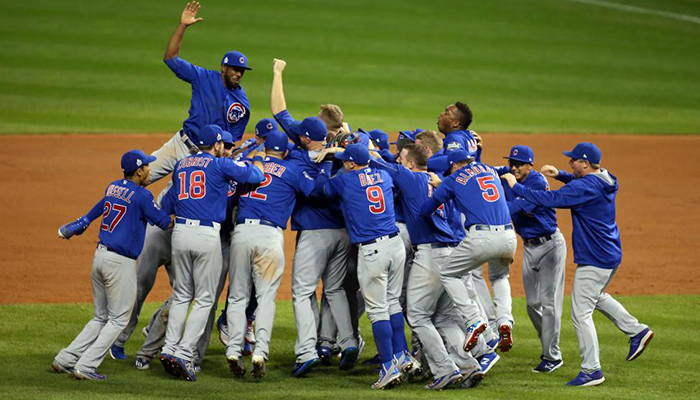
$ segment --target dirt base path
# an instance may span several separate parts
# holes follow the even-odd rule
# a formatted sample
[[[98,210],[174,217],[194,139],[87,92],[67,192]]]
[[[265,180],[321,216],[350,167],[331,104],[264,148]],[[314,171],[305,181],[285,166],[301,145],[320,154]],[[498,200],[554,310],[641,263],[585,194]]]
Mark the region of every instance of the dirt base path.
[[[98,233],[94,223],[84,235],[66,241],[57,239],[57,230],[59,226],[87,212],[102,195],[107,183],[121,177],[120,156],[129,149],[140,148],[148,153],[160,147],[170,135],[30,135],[0,137],[2,156],[0,160],[0,255],[0,304],[16,303],[89,302],[92,298],[89,276]],[[544,164],[552,164],[568,171],[568,159],[561,154],[581,141],[594,141],[603,151],[603,166],[619,178],[620,189],[617,201],[617,218],[623,242],[623,263],[608,292],[615,294],[700,294],[696,253],[693,249],[698,242],[696,228],[700,227],[700,179],[694,169],[700,137],[658,136],[564,135],[532,135],[486,134],[484,162],[503,166],[503,158],[513,144],[527,144],[535,150],[537,168]],[[290,299],[290,278],[294,239],[293,232],[286,231],[287,264],[279,298]],[[514,295],[523,296],[521,273],[521,242],[512,268],[511,283]],[[162,268],[149,301],[165,300],[171,291]],[[558,210],[559,224],[570,246],[571,240],[571,217],[567,210]],[[571,291],[574,267],[569,246],[567,269],[567,294]],[[149,187],[155,195],[166,185],[164,180]],[[559,182],[550,182],[553,189],[560,187]]]

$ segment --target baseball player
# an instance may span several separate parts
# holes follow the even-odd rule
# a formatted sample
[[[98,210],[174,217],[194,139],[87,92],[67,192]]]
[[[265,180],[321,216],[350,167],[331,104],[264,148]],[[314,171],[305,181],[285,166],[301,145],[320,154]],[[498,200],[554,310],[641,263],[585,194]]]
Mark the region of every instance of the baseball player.
[[[105,190],[105,194],[89,212],[74,222],[62,226],[58,232],[59,237],[66,239],[83,233],[94,220],[101,216],[98,247],[95,252],[91,276],[93,288],[95,315],[69,346],[59,352],[51,366],[56,372],[71,373],[76,379],[103,380],[107,377],[96,372],[111,345],[126,325],[134,305],[136,294],[136,260],[142,249],[147,221],[167,230],[172,218],[157,207],[150,192],[143,187],[149,185],[150,173],[149,165],[156,157],[145,155],[141,150],[132,150],[122,156],[121,162],[124,178],[111,183]]]
[[[236,376],[242,377],[246,374],[242,354],[246,321],[245,310],[250,294],[251,282],[255,287],[258,306],[258,313],[256,321],[256,343],[252,358],[252,375],[256,378],[262,378],[266,372],[266,364],[269,354],[269,343],[272,332],[275,312],[275,300],[284,268],[284,241],[283,234],[297,199],[297,194],[308,197],[314,189],[314,180],[293,162],[283,159],[288,151],[288,140],[286,134],[277,130],[268,131],[265,143],[265,179],[261,184],[245,188],[240,197],[237,221],[231,244],[230,278],[231,286],[229,293],[227,319],[230,323],[226,355],[232,373]]]
[[[452,252],[449,260],[440,270],[440,277],[467,325],[466,338],[463,349],[468,352],[476,346],[479,336],[487,327],[487,322],[483,321],[478,304],[471,299],[461,277],[488,261],[489,273],[494,291],[494,299],[501,337],[501,341],[512,341],[510,333],[513,325],[512,302],[508,278],[509,266],[513,259],[517,243],[502,187],[495,170],[490,166],[474,161],[475,154],[459,149],[451,151],[448,155],[448,162],[451,166],[451,175],[442,182],[432,197],[425,202],[421,210],[423,215],[429,215],[445,202],[454,199],[456,206],[465,218],[466,236]]]
[[[539,206],[514,195],[510,186],[504,184],[504,191],[516,232],[522,237],[524,248],[522,269],[528,314],[540,338],[542,348],[541,361],[532,372],[550,373],[563,365],[562,355],[559,343],[564,287],[566,252],[566,244],[563,236],[557,226],[556,213],[554,208]],[[509,167],[495,168],[500,175],[511,172],[520,184],[534,190],[549,190],[549,186],[543,175],[533,169],[534,154],[531,148],[519,145],[512,147],[508,156]]]
[[[601,369],[597,336],[592,315],[595,309],[599,310],[630,338],[630,349],[626,361],[632,361],[641,355],[653,337],[653,333],[648,326],[641,324],[617,301],[604,291],[614,276],[622,260],[621,244],[618,227],[615,220],[615,200],[619,185],[617,178],[608,171],[600,166],[602,155],[598,147],[593,143],[585,142],[576,145],[572,151],[565,152],[573,173],[567,173],[549,165],[543,166],[541,170],[543,174],[566,183],[560,190],[551,191],[534,189],[517,182],[517,178],[512,174],[503,175],[514,194],[542,207],[567,208],[571,210],[573,225],[572,241],[576,268],[572,292],[571,318],[578,338],[582,359],[581,373],[566,384],[572,386],[592,386],[601,384],[605,379]]]
[[[152,183],[173,171],[176,163],[183,158],[198,150],[199,142],[199,132],[205,125],[214,124],[231,133],[237,142],[241,139],[250,117],[250,105],[245,91],[240,85],[245,72],[252,69],[248,66],[246,55],[237,51],[230,51],[223,56],[220,71],[208,70],[179,58],[181,43],[187,28],[204,19],[196,17],[201,8],[199,2],[193,1],[187,4],[182,12],[180,22],[167,44],[163,60],[178,78],[190,84],[192,88],[192,95],[188,119],[184,120],[183,127],[175,135],[158,150],[152,154],[158,158],[152,166]]]
[[[413,360],[409,353],[404,332],[404,320],[399,301],[404,270],[405,254],[402,241],[398,234],[398,229],[395,224],[393,186],[392,178],[387,172],[374,169],[368,166],[370,158],[369,149],[359,144],[352,144],[347,147],[344,152],[338,153],[334,157],[343,161],[346,173],[337,175],[324,184],[324,192],[329,197],[339,197],[348,232],[352,243],[358,245],[358,279],[382,363],[378,381],[372,385],[373,390],[388,388],[400,383],[403,371],[409,371],[413,366]],[[330,177],[330,172],[324,169],[325,177]]]
[[[165,342],[160,359],[168,373],[190,381],[196,381],[193,363],[197,344],[204,330],[213,305],[222,267],[220,224],[225,218],[227,193],[229,189],[229,181],[233,180],[242,183],[259,183],[264,181],[262,159],[257,157],[253,166],[218,157],[223,155],[222,129],[215,125],[206,125],[199,133],[200,152],[180,160],[173,174],[172,196],[177,197],[174,204],[175,222],[172,237],[172,267],[175,275],[172,304],[170,310]],[[195,301],[191,311],[187,316],[191,301]]]
[[[359,355],[358,340],[353,330],[347,296],[343,287],[350,248],[350,241],[339,205],[324,198],[299,198],[292,214],[292,230],[298,231],[292,274],[292,293],[297,335],[295,350],[297,359],[292,371],[295,377],[305,376],[321,361],[317,348],[317,325],[313,308],[317,307],[311,299],[319,282],[323,278],[323,290],[332,311],[338,330],[338,344],[343,354],[340,365],[342,369],[353,369]],[[300,122],[294,120],[286,108],[282,83],[282,73],[286,64],[281,60],[275,60],[273,68],[273,79],[271,101],[271,109],[275,117],[295,145],[287,158],[314,179],[320,174],[323,167],[315,161],[324,149],[329,123],[318,117],[307,118]]]

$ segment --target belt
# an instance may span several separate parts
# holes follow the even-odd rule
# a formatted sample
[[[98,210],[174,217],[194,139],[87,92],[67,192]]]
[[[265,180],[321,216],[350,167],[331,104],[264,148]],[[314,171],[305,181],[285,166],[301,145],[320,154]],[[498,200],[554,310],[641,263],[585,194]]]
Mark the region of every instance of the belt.
[[[524,245],[526,245],[530,246],[542,244],[550,240],[555,236],[551,235],[545,235],[540,237],[528,239],[524,239],[523,241]]]
[[[446,243],[440,242],[433,242],[435,243],[431,243],[421,244],[424,245],[430,245],[430,248],[433,249],[449,247],[455,247],[460,243],[458,242],[450,242]],[[413,252],[417,252],[420,245],[413,245],[412,248]]]
[[[376,243],[380,241],[387,240],[397,236],[400,233],[396,232],[391,234],[379,237],[374,239],[359,243],[359,245],[368,245]]]
[[[175,222],[179,224],[184,224],[190,226],[203,226],[214,227],[219,224],[218,223],[213,221],[205,220],[198,220],[188,219],[180,217],[176,217]]]
[[[186,130],[182,129],[179,132],[181,139],[183,142],[189,149],[192,154],[196,153],[200,150],[198,146],[196,145],[185,131]]]
[[[128,258],[135,261],[135,259],[131,257],[126,256],[117,252],[113,250],[107,246],[101,243],[98,243],[97,245],[97,249],[108,251],[112,252],[126,258]]]
[[[262,225],[283,229],[283,228],[274,223],[270,221],[262,219],[250,219],[244,218],[246,219],[238,219],[235,224],[257,225]]]
[[[489,225],[479,224],[475,224],[468,227],[468,230],[472,230],[477,231],[494,231],[509,230],[513,230],[514,228],[512,224],[500,225]]]

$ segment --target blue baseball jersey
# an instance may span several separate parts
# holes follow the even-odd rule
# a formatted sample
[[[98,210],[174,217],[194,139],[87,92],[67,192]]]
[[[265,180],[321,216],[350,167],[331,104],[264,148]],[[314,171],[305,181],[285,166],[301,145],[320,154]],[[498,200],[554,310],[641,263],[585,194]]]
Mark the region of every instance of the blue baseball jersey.
[[[447,171],[449,168],[449,164],[447,158],[447,154],[452,151],[459,150],[464,150],[471,154],[475,154],[476,156],[475,160],[480,161],[481,150],[477,147],[477,142],[470,130],[458,130],[446,134],[443,140],[443,148],[442,153],[438,153],[431,157],[428,162],[428,169],[437,173],[437,171]]]
[[[221,233],[228,235],[234,230],[235,226],[235,221],[233,221],[233,210],[238,203],[240,192],[238,189],[239,183],[235,181],[229,181],[229,188],[227,193],[226,210],[225,218],[221,225]]]
[[[550,207],[539,206],[520,197],[514,194],[509,185],[502,181],[506,199],[510,212],[512,221],[515,227],[516,232],[524,239],[531,239],[553,234],[557,228],[557,224],[556,211]],[[521,184],[534,190],[549,190],[549,186],[547,181],[543,175],[536,171],[532,170]],[[496,170],[499,176],[510,172],[509,167],[498,167]]]
[[[172,191],[177,200],[174,206],[175,215],[184,218],[206,221],[222,222],[226,219],[227,201],[229,190],[229,182],[232,180],[243,183],[258,183],[264,180],[263,174],[259,169],[252,165],[234,161],[226,158],[218,158],[206,152],[200,152],[182,159],[178,162],[172,176],[173,182]]]
[[[619,231],[616,221],[616,210],[615,206],[616,194],[619,187],[617,178],[606,170],[601,169],[601,173],[590,173],[580,179],[574,179],[573,175],[560,170],[557,179],[567,184],[560,189],[552,191],[538,190],[532,189],[518,183],[513,188],[513,192],[529,201],[545,207],[566,208],[571,210],[573,226],[572,243],[574,254],[574,263],[581,265],[592,265],[600,268],[611,269],[616,268],[622,261],[622,251]]]
[[[387,172],[368,167],[361,170],[338,174],[325,183],[324,192],[329,197],[339,197],[341,201],[341,207],[350,239],[353,244],[360,243],[398,232],[395,222],[393,186],[393,180]]]
[[[170,216],[156,206],[153,196],[148,190],[127,179],[123,179],[112,182],[106,189],[104,197],[94,206],[86,216],[91,222],[102,216],[99,233],[99,242],[117,254],[133,259],[137,259],[142,250],[144,242],[146,223],[149,222],[163,229],[168,229],[170,222]]]
[[[400,194],[400,190],[395,190],[394,200],[395,208],[395,214],[396,222],[405,223],[406,221],[405,217],[404,216],[404,210],[401,201],[399,200]]]
[[[448,220],[453,233],[455,236],[456,241],[460,241],[466,237],[466,234],[463,227],[462,215],[457,208],[454,199],[443,204],[443,208]],[[447,159],[444,152],[444,148],[432,156],[428,161],[428,170],[435,173],[439,176],[443,176],[448,169],[440,169],[446,166],[449,169],[447,165]],[[445,165],[442,165],[442,162],[435,163],[434,160],[441,157],[445,157],[444,160]],[[431,159],[434,168],[437,164],[437,169],[431,168]]]
[[[284,230],[297,200],[297,194],[308,197],[314,189],[315,182],[306,172],[290,161],[272,157],[265,157],[265,180],[257,185],[246,187],[240,196],[238,218],[259,219],[268,220]]]
[[[464,228],[475,224],[496,225],[504,225],[511,222],[510,214],[503,191],[503,187],[495,170],[490,166],[476,162],[472,162],[446,178],[435,192],[433,198],[437,202],[427,202],[420,211],[425,214],[431,212],[436,208],[436,203],[444,203],[454,198],[457,209],[465,216]]]
[[[241,87],[234,89],[229,89],[224,85],[220,72],[203,68],[190,63],[178,57],[165,61],[166,65],[174,72],[177,77],[191,84],[192,94],[189,116],[183,123],[183,129],[197,145],[197,135],[200,129],[209,124],[214,124],[231,133],[235,142],[239,141],[244,133],[250,117],[250,105],[245,90]]]
[[[428,216],[420,214],[422,205],[433,196],[434,188],[428,183],[430,178],[427,172],[413,172],[401,165],[389,165],[372,161],[371,165],[386,171],[390,174],[399,193],[399,202],[405,211],[405,222],[413,245],[428,243],[452,243],[461,240],[456,238],[450,225],[443,205]]]

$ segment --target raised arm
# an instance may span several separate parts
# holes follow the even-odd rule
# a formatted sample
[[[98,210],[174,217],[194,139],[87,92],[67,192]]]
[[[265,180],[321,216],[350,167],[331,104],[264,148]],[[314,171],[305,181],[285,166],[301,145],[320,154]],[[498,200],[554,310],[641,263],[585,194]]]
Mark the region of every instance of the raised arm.
[[[181,15],[181,21],[172,35],[167,45],[163,60],[171,60],[179,55],[182,40],[185,31],[188,26],[195,24],[203,20],[204,19],[195,17],[201,8],[200,2],[194,1],[190,1],[185,7]]]
[[[273,79],[271,95],[271,109],[273,116],[287,109],[283,86],[282,74],[285,68],[286,64],[285,60],[274,59],[273,64]]]

